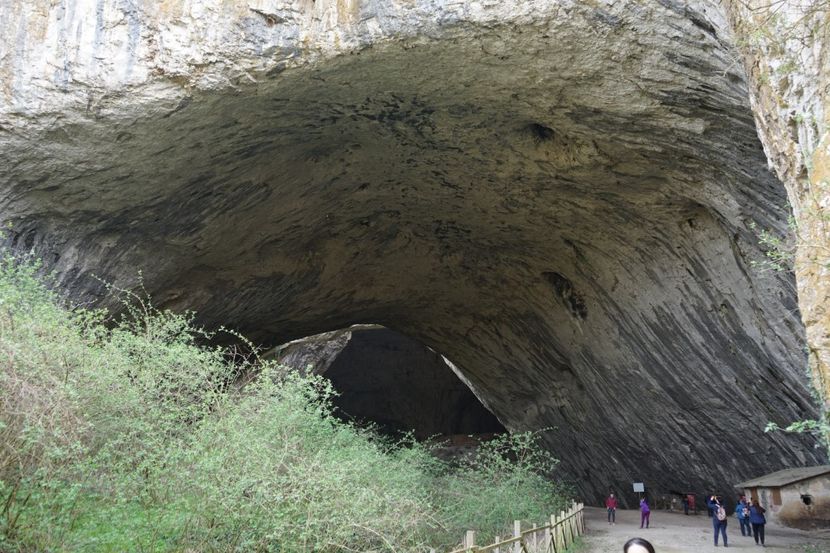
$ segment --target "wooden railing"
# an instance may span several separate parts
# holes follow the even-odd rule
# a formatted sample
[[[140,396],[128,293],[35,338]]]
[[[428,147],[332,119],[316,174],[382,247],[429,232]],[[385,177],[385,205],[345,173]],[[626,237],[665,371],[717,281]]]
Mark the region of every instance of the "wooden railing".
[[[513,536],[508,538],[496,537],[494,543],[486,545],[476,545],[475,531],[470,530],[466,532],[462,547],[450,553],[563,553],[585,532],[583,511],[584,505],[574,503],[567,512],[563,511],[557,516],[551,515],[549,521],[532,528],[525,530],[521,530],[521,521],[514,521]]]

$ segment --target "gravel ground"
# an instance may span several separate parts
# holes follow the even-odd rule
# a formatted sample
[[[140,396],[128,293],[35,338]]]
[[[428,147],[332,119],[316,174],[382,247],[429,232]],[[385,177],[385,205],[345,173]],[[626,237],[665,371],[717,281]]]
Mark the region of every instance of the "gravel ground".
[[[605,509],[587,507],[585,516],[587,532],[584,540],[585,546],[581,553],[622,553],[624,542],[633,537],[643,537],[654,545],[656,553],[691,553],[720,551],[723,545],[714,548],[712,524],[706,513],[688,516],[676,512],[652,511],[649,529],[639,529],[640,515],[639,510],[617,510],[616,524],[612,526],[607,523]],[[830,531],[807,532],[783,527],[771,523],[766,525],[766,546],[763,551],[771,553],[795,552],[804,553],[830,553]],[[730,549],[763,550],[754,543],[753,538],[741,536],[738,520],[731,516],[726,530]]]

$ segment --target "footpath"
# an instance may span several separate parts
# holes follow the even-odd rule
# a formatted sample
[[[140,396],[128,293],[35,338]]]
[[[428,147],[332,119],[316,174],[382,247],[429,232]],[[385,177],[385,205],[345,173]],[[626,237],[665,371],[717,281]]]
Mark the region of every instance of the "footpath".
[[[586,533],[583,539],[584,546],[579,553],[622,553],[624,542],[633,537],[641,537],[648,540],[654,545],[656,553],[694,553],[723,551],[722,543],[714,547],[711,519],[707,517],[705,511],[696,515],[685,515],[681,513],[652,510],[650,528],[640,530],[640,510],[617,510],[615,526],[608,525],[606,509],[585,506]],[[755,546],[753,538],[741,536],[738,520],[730,516],[727,529],[729,551],[747,550],[768,553],[830,553],[830,530],[809,532],[792,529],[773,524],[766,524],[766,548]]]

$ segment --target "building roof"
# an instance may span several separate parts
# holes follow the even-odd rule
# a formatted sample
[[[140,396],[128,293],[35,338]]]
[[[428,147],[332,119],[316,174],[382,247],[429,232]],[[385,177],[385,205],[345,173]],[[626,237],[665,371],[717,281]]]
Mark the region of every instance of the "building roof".
[[[788,469],[779,471],[737,484],[736,488],[765,487],[781,487],[796,482],[830,473],[830,465],[822,465],[820,466],[807,467]]]

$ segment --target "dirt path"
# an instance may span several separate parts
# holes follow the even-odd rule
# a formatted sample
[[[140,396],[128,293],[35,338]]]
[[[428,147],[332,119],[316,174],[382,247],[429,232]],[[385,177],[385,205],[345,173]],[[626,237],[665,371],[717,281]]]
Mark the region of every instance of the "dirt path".
[[[650,541],[655,547],[656,553],[693,553],[722,551],[722,543],[716,549],[713,544],[713,531],[711,521],[705,513],[696,516],[662,511],[652,511],[650,529],[639,530],[640,512],[632,510],[619,510],[616,516],[616,525],[612,526],[607,523],[605,509],[586,507],[586,531],[584,553],[622,553],[624,542],[633,537],[641,537]],[[771,524],[766,524],[766,553],[830,553],[830,532],[826,531],[808,533]],[[741,536],[738,521],[731,516],[727,528],[729,550],[745,549],[762,551],[761,547],[756,547],[753,538]]]

